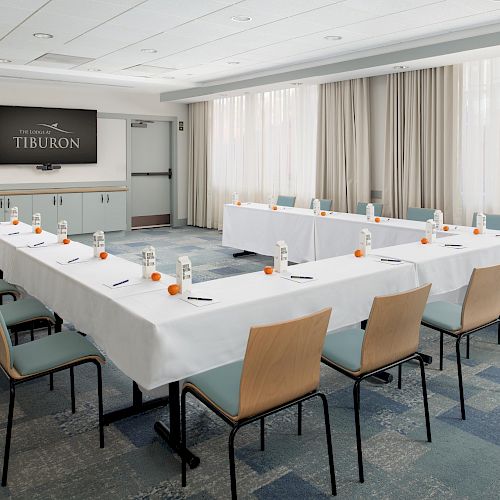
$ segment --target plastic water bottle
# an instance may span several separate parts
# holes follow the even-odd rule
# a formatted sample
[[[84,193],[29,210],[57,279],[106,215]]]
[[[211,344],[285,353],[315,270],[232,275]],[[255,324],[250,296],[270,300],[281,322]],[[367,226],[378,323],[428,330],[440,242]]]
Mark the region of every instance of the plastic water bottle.
[[[15,206],[11,208],[10,213],[10,220],[11,224],[14,220],[18,220],[19,218],[19,213],[18,208],[19,207]]]
[[[443,212],[440,210],[438,209],[434,211],[434,221],[436,224],[436,228],[439,230],[441,230],[443,226]]]
[[[320,215],[321,209],[321,203],[319,199],[314,199],[313,202],[313,209],[314,215]]]
[[[367,203],[366,208],[366,217],[368,221],[370,221],[374,220],[374,215],[375,217],[374,210],[374,205],[371,203]]]

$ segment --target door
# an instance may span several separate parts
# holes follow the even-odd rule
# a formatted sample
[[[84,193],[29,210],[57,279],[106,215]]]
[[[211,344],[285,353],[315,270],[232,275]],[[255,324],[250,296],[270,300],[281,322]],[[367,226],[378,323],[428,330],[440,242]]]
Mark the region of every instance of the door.
[[[82,217],[83,223],[82,233],[92,233],[98,230],[104,230],[105,216],[104,193],[98,192],[90,192],[86,193],[83,193],[83,213]]]
[[[105,231],[111,231],[126,230],[126,192],[121,191],[119,192],[110,192],[104,193],[105,213]]]
[[[41,218],[42,228],[49,232],[56,233],[57,229],[58,216],[57,211],[57,194],[40,194],[38,195],[33,195],[33,213],[41,213]]]
[[[19,220],[26,223],[31,225],[32,217],[32,203],[33,195],[16,195],[14,196],[5,196],[4,205],[4,216],[5,220],[10,220],[10,209],[15,206],[17,206],[19,211]]]
[[[133,122],[131,132],[131,157],[132,161],[131,170],[131,202],[132,224],[133,228],[149,226],[166,225],[170,224],[170,215],[171,149],[170,139],[171,135],[171,122]]]
[[[58,220],[66,220],[68,223],[68,234],[82,234],[82,193],[65,193],[57,195],[58,203]]]

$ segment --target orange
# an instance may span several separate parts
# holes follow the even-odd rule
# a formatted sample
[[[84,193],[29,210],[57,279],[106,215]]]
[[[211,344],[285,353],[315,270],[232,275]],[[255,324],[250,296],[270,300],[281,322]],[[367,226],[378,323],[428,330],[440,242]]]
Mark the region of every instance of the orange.
[[[354,256],[359,258],[363,256],[363,254],[362,250],[358,249],[357,248],[354,252]]]
[[[180,287],[176,284],[172,284],[170,285],[169,285],[167,290],[170,295],[175,295],[179,293],[180,291]]]
[[[374,219],[376,223],[379,223],[381,221],[380,217],[375,217],[375,219]]]
[[[12,221],[13,226],[14,225],[18,225],[19,224],[19,220],[16,219]]]
[[[104,260],[108,257],[108,253],[106,252],[101,252],[99,255],[99,257],[103,260]]]
[[[420,240],[421,244],[428,244],[428,239],[424,237],[425,238],[423,238]]]
[[[326,216],[326,212],[324,211],[323,211],[319,214],[322,216]]]
[[[66,238],[66,239],[63,240],[63,244],[67,245],[68,244],[69,244],[71,240]]]
[[[237,201],[236,204],[237,206],[241,206],[241,201]]]
[[[449,231],[449,226],[446,225],[442,227],[443,231]]]
[[[481,233],[480,232],[478,228],[476,228],[473,230],[473,234],[477,235]]]
[[[151,279],[154,281],[160,281],[161,279],[161,274],[158,272],[153,272],[151,275]]]
[[[35,233],[37,234],[41,234],[42,232],[42,231],[41,227],[36,227],[35,229]]]
[[[270,266],[265,266],[263,269],[264,273],[268,275],[272,274],[273,272],[273,268]]]
[[[277,210],[278,208],[275,204],[272,208],[272,210]]]

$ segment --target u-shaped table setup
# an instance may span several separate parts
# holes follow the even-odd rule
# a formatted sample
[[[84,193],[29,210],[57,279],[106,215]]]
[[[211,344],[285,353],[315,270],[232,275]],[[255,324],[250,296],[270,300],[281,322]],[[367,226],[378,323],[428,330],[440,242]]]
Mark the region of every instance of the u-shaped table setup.
[[[116,366],[134,382],[132,406],[106,413],[106,424],[168,403],[170,427],[159,421],[154,426],[175,453],[181,454],[179,388],[180,381],[190,376],[243,358],[251,326],[288,320],[329,307],[333,309],[328,330],[336,330],[367,320],[374,297],[405,291],[426,282],[433,282],[431,294],[435,297],[462,289],[467,285],[473,268],[500,263],[500,239],[493,230],[476,237],[470,228],[457,227],[431,245],[420,245],[425,224],[391,219],[377,224],[367,222],[365,217],[336,214],[332,217],[312,216],[311,210],[291,209],[277,214],[263,208],[225,206],[223,244],[269,255],[267,248],[273,249],[277,240],[284,239],[289,244],[290,260],[302,262],[292,267],[299,274],[314,277],[306,282],[298,282],[276,273],[269,275],[259,272],[194,284],[191,294],[213,298],[208,302],[195,304],[167,293],[167,286],[175,282],[174,277],[164,275],[158,283],[142,277],[141,266],[113,255],[104,260],[95,258],[91,247],[74,241],[67,245],[57,243],[57,237],[50,233],[33,234],[31,226],[21,223],[16,226],[0,222],[0,267],[8,281],[20,286],[82,332],[90,336]],[[363,227],[372,230],[374,251],[362,259],[351,254]],[[169,396],[143,402],[141,393],[167,387]],[[250,241],[259,238],[254,247],[236,244],[235,227]],[[200,460],[187,449],[185,458],[191,467],[196,467]],[[289,217],[290,225],[283,224],[284,217]],[[126,284],[116,287],[112,285],[125,280]],[[459,246],[444,246],[446,242]]]

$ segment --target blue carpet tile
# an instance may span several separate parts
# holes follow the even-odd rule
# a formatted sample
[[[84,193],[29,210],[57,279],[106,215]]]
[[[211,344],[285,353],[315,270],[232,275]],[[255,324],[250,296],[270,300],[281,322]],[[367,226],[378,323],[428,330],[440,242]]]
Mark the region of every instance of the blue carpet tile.
[[[396,382],[385,384],[363,381],[361,395],[361,427],[366,483],[358,482],[352,387],[352,381],[323,365],[321,369],[321,390],[328,396],[339,499],[499,499],[500,484],[500,347],[497,343],[497,330],[492,327],[476,334],[471,340],[471,359],[463,362],[467,420],[461,421],[453,339],[446,339],[444,371],[438,371],[439,335],[422,327],[420,350],[433,356],[435,363],[426,367],[433,443],[426,442],[419,369],[413,362],[404,365],[402,390],[398,390]],[[8,488],[0,488],[0,498],[27,499],[181,499],[202,500],[230,498],[228,455],[229,426],[193,398],[187,397],[187,427],[188,445],[201,459],[200,467],[187,471],[187,488],[181,488],[180,461],[154,431],[153,425],[158,420],[169,422],[168,408],[162,408],[117,422],[105,428],[106,447],[100,450],[98,441],[95,367],[83,366],[75,368],[76,398],[76,415],[71,412],[69,373],[55,374],[55,390],[50,392],[47,378],[25,383],[17,389]],[[318,399],[303,404],[303,435],[297,436],[297,408],[291,408],[265,419],[266,449],[260,452],[259,424],[252,424],[239,431],[235,442],[236,468],[239,499],[319,499],[331,497],[322,407]],[[140,262],[141,249],[148,244],[156,247],[159,271],[174,275],[177,255],[188,255],[192,259],[194,282],[200,282],[260,270],[273,262],[270,257],[254,256],[234,259],[231,254],[237,250],[221,247],[221,232],[188,227],[139,230],[106,235],[107,250],[133,262]],[[103,369],[105,412],[128,405],[131,400],[131,382],[109,361]],[[4,444],[8,404],[8,383],[0,376],[0,446]],[[85,235],[73,239],[91,244],[91,236]],[[22,333],[19,341],[29,342],[29,334]],[[44,337],[47,331],[39,330],[35,337]]]

